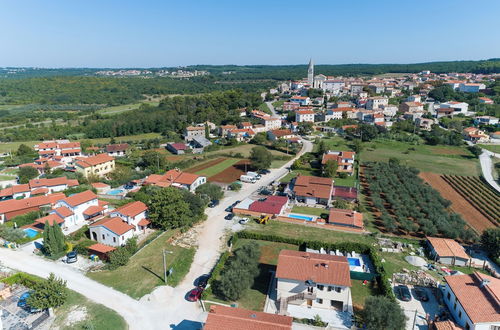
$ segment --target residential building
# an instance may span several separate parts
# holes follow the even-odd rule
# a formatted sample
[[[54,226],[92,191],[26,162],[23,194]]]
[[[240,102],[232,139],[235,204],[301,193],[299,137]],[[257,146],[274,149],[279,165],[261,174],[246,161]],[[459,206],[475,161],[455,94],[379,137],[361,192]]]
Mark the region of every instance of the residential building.
[[[63,193],[55,193],[44,196],[36,196],[18,200],[14,199],[2,201],[0,201],[0,223],[5,223],[6,221],[10,221],[13,217],[42,209],[50,209],[58,201],[66,197]]]
[[[198,137],[205,137],[205,127],[203,126],[189,126],[185,128],[184,134],[184,138],[186,142],[189,142],[193,140],[193,138]]]
[[[223,305],[212,305],[209,312],[205,323],[202,329],[205,330],[234,330],[238,329],[243,330],[292,330],[293,318],[288,316],[265,313],[240,308],[221,306]]]
[[[328,178],[302,175],[300,175],[291,181],[291,187],[290,187],[294,194],[295,198],[298,202],[309,204],[319,204],[328,205],[331,203],[331,199],[333,187],[333,180]]]
[[[283,111],[293,111],[298,110],[301,105],[300,103],[296,102],[284,102],[282,108]]]
[[[251,129],[233,129],[228,132],[228,138],[233,138],[237,140],[238,142],[247,141],[251,139],[255,136],[256,133]]]
[[[261,121],[264,126],[266,130],[266,131],[273,130],[281,128],[282,124],[282,122],[281,118],[277,117],[268,116],[261,118]]]
[[[477,116],[476,118],[475,116],[474,123],[477,125],[497,125],[499,122],[499,118],[498,118],[491,116]]]
[[[411,113],[416,112],[423,112],[424,110],[424,106],[422,103],[418,102],[402,102],[399,107],[399,111],[404,112],[402,113],[409,112]]]
[[[60,192],[65,190],[69,188],[78,186],[79,184],[78,180],[69,179],[66,177],[59,177],[55,178],[46,179],[48,178],[33,179],[28,182],[33,194],[33,191],[43,189],[47,189],[46,193],[51,193]]]
[[[95,207],[99,207],[99,203],[96,195],[92,191],[88,190],[70,196],[60,200],[55,204],[55,208],[65,207],[74,214],[66,221],[66,225],[71,226],[77,226],[85,223],[85,221],[93,217],[83,214],[88,209],[95,206]]]
[[[274,141],[278,140],[279,139],[288,139],[296,137],[296,136],[291,130],[287,129],[278,129],[276,130],[271,130],[267,132],[267,136],[269,140]]]
[[[381,106],[382,112],[386,117],[394,117],[396,114],[398,110],[398,107],[395,105],[387,105],[385,106]]]
[[[486,88],[485,84],[479,83],[461,83],[459,86],[459,90],[460,92],[471,93],[477,93],[481,90],[483,90]]]
[[[475,271],[474,274],[445,276],[444,279],[446,284],[442,290],[443,299],[455,321],[457,324],[467,330],[498,330],[500,326],[500,279],[485,275]]]
[[[432,125],[436,124],[434,120],[435,119],[429,119],[420,117],[415,119],[415,124],[418,125],[421,130],[431,131],[432,129]]]
[[[347,151],[334,151],[328,150],[322,157],[322,166],[326,165],[326,163],[330,160],[337,162],[338,168],[337,172],[342,173],[346,173],[351,176],[354,172],[354,168],[355,152]]]
[[[89,224],[89,229],[91,238],[101,244],[116,247],[124,245],[128,239],[133,237],[135,228],[134,226],[129,224],[118,217],[106,217],[90,225]]]
[[[445,103],[440,104],[440,107],[443,108],[450,108],[454,110],[453,114],[455,115],[461,113],[465,115],[466,114],[467,114],[469,103],[461,102],[450,101]]]
[[[86,158],[80,158],[75,162],[76,171],[81,173],[87,178],[91,176],[96,176],[101,177],[107,175],[115,169],[115,158],[104,153],[96,155]]]
[[[421,101],[421,96],[419,95],[410,95],[412,96],[408,96],[407,101],[408,102],[420,103],[422,100]]]
[[[464,128],[462,133],[465,139],[472,142],[473,143],[485,143],[490,141],[490,136],[482,130],[475,127],[467,127],[469,128]]]
[[[147,212],[148,208],[144,203],[139,201],[135,201],[122,206],[110,212],[110,217],[119,217],[128,224],[134,226],[135,231],[138,232],[142,231],[151,223],[147,218]]]
[[[205,183],[206,183],[206,177],[181,171],[177,169],[167,171],[164,175],[153,174],[148,177],[143,181],[145,185],[151,184],[152,185],[156,185],[162,187],[167,187],[171,186],[174,187],[187,189],[191,192],[195,191],[197,187]]]
[[[46,157],[51,158],[55,156],[61,156],[61,161],[68,162],[72,160],[75,157],[81,156],[81,149],[80,142],[71,142],[68,140],[53,140],[49,141],[45,141],[41,143],[35,145],[34,148],[38,152],[41,157]]]
[[[433,237],[428,237],[427,239],[430,252],[430,256],[436,261],[442,264],[457,266],[467,266],[470,260],[470,258],[467,254],[462,246],[453,239],[449,239]]]
[[[0,190],[0,200],[16,199],[30,197],[31,193],[31,187],[27,184],[19,184],[21,185],[16,185],[9,187],[3,188],[5,189]]]
[[[126,156],[127,150],[129,149],[129,145],[126,143],[122,143],[124,144],[111,144],[106,146],[105,148],[106,152],[109,156],[116,157],[121,157]]]
[[[193,137],[190,143],[190,145],[193,151],[193,153],[199,153],[203,152],[204,148],[205,148],[209,146],[213,143],[203,136],[196,136],[194,137]]]
[[[296,111],[295,112],[295,121],[299,123],[302,122],[314,122],[315,114],[315,112],[311,110],[298,110]]]
[[[311,104],[311,101],[309,97],[301,96],[294,96],[290,98],[290,102],[298,103],[302,106],[306,106]]]
[[[329,214],[328,223],[333,225],[342,226],[359,229],[364,229],[363,218],[362,213],[347,209],[331,208]]]
[[[219,135],[223,137],[227,136],[230,130],[237,129],[237,126],[235,125],[221,125],[219,128]]]
[[[182,143],[168,143],[166,147],[167,150],[177,155],[184,154],[187,149],[188,151],[188,147],[186,144]]]
[[[352,305],[350,272],[347,258],[342,256],[287,250],[281,250],[278,259],[276,274],[277,284],[277,299],[279,302],[279,314],[284,315],[291,314],[291,305],[306,309],[325,309],[335,311],[348,312],[352,313],[353,309]]]
[[[492,99],[485,97],[479,97],[478,100],[479,98],[479,103],[486,104],[494,104],[494,101]]]
[[[381,108],[383,106],[387,106],[388,104],[388,98],[383,96],[374,96],[376,97],[372,97],[368,98],[368,99],[365,106],[367,110],[373,110]]]

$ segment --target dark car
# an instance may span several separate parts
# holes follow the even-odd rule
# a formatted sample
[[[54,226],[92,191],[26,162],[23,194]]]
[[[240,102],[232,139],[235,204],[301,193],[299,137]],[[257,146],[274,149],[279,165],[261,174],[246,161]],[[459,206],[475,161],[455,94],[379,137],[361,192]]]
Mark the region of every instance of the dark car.
[[[264,169],[263,169],[258,172],[258,173],[263,175],[271,173],[270,172],[270,170]]]
[[[238,200],[236,201],[232,204],[233,207],[240,203],[242,201]]]
[[[232,212],[233,206],[231,205],[229,206],[224,210],[227,212]]]
[[[214,208],[215,207],[219,204],[219,200],[214,200],[210,201],[208,205],[210,208]]]
[[[129,182],[125,184],[124,187],[125,189],[130,190],[135,188],[136,184],[137,183],[131,182]]]
[[[411,301],[412,298],[411,295],[409,288],[405,285],[400,285],[396,287],[395,286],[395,291],[398,298],[403,301]]]
[[[199,288],[201,288],[205,289],[208,283],[208,281],[210,277],[208,274],[205,274],[201,276],[196,280],[196,286]]]
[[[27,300],[30,296],[30,292],[24,292],[20,297],[17,304],[18,307],[25,308],[27,305]]]
[[[228,220],[232,220],[234,216],[232,213],[230,213],[224,217],[226,218],[224,219]]]
[[[429,297],[425,289],[423,288],[415,288],[414,291],[414,295],[417,300],[425,302],[429,301]]]
[[[189,292],[187,299],[189,301],[194,302],[199,300],[204,290],[202,287],[198,287],[193,289]]]
[[[72,263],[77,262],[77,252],[75,251],[71,251],[67,253],[66,258],[66,263]]]

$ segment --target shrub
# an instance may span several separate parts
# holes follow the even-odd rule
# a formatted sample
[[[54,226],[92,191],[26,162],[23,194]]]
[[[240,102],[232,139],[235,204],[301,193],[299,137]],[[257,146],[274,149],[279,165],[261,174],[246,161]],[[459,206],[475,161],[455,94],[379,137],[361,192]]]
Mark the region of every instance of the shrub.
[[[109,268],[113,270],[121,266],[123,266],[127,264],[129,260],[131,255],[128,250],[124,247],[122,247],[117,249],[109,254],[109,259],[110,265],[109,263]]]

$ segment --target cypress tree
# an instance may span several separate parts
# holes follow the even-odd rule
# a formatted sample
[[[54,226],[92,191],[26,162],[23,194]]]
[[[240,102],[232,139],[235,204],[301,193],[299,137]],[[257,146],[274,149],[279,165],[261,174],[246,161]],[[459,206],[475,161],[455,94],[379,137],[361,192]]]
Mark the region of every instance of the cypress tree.
[[[65,237],[60,226],[56,223],[54,223],[53,226],[53,230],[54,232],[57,250],[57,253],[60,253],[65,251]]]
[[[43,245],[45,252],[49,255],[51,255],[52,254],[50,242],[50,234],[51,228],[47,220],[45,222],[43,234]]]
[[[52,256],[58,253],[58,249],[56,236],[54,228],[47,223],[46,227],[44,228],[48,228],[48,239],[47,244],[49,248],[48,254],[51,256]]]

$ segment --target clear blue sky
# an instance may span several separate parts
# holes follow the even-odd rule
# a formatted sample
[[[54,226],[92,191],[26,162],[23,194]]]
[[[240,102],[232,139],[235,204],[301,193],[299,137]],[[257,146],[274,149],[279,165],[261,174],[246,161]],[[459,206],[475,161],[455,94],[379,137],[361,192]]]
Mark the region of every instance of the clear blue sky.
[[[388,1],[364,0],[314,0],[304,1],[252,0],[197,0],[158,1],[148,0],[5,0],[0,2],[0,66],[77,67],[154,67],[199,64],[305,64],[311,56],[318,64],[365,63],[410,63],[443,60],[485,59],[500,56],[500,0],[483,0],[474,2],[463,0],[392,0]]]

